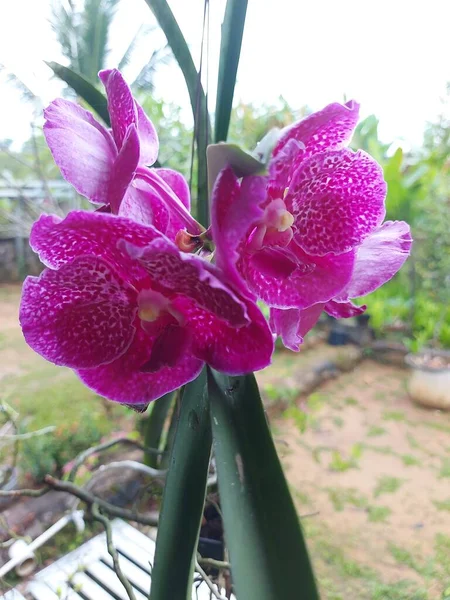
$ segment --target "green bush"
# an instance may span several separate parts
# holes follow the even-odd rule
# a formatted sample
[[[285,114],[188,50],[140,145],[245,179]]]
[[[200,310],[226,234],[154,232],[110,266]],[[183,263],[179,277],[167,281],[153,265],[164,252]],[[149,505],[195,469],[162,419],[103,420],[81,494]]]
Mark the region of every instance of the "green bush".
[[[36,482],[41,482],[47,473],[60,477],[63,471],[63,467],[79,453],[89,447],[98,443],[103,434],[99,425],[89,414],[80,414],[79,421],[57,427],[52,433],[28,439],[23,442],[21,450],[21,469],[31,475]]]

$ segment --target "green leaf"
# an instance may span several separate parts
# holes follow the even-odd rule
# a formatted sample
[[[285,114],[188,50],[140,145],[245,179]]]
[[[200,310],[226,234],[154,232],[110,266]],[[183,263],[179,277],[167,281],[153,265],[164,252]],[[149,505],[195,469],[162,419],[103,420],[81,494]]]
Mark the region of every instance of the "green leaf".
[[[197,124],[196,132],[198,162],[197,185],[197,219],[206,227],[208,226],[209,216],[207,181],[206,148],[210,140],[209,132],[211,131],[209,116],[206,109],[206,96],[199,80],[197,71],[189,48],[178,24],[166,0],[145,0],[155,16],[166,37],[173,54],[179,65],[185,79],[190,99],[194,120]]]
[[[215,134],[214,138],[215,142],[224,141],[227,139],[238,66],[240,57],[241,47],[247,8],[247,0],[228,0],[226,7],[222,30],[216,106],[215,117]]]
[[[74,71],[55,62],[45,62],[52,69],[56,76],[69,85],[88,105],[92,107],[108,126],[110,126],[110,120],[107,105],[107,98],[89,82],[85,78]]]
[[[159,523],[154,566],[152,570],[151,600],[190,600],[192,595],[192,563],[197,544],[198,533],[203,510],[211,447],[211,432],[206,383],[206,372],[204,368],[198,378],[186,386],[181,403],[180,416],[175,437],[165,486]]]
[[[144,443],[146,448],[159,449],[160,445],[161,437],[166,419],[172,404],[174,393],[170,392],[153,403],[151,412],[145,421],[144,427],[145,427]],[[147,466],[154,467],[158,467],[158,455],[151,453],[147,453],[144,457],[144,461]]]
[[[231,166],[237,177],[242,177],[246,175],[259,174],[263,174],[267,171],[265,164],[259,161],[250,154],[247,153],[238,146],[234,144],[225,143],[221,143],[209,145],[207,151],[208,177],[210,192],[219,173],[225,166]]]
[[[219,488],[225,528],[225,536],[230,555],[233,579],[237,597],[242,599],[275,600],[295,598],[299,600],[318,600],[318,594],[304,539],[297,515],[275,448],[266,419],[254,374],[240,377],[230,377],[208,370],[208,384],[214,445],[217,467]]]

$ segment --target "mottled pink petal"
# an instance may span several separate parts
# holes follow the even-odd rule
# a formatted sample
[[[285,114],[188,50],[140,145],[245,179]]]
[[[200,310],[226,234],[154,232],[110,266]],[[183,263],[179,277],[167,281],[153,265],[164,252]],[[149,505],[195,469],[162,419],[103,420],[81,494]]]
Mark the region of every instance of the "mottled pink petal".
[[[248,322],[245,305],[227,286],[220,278],[220,272],[216,267],[196,256],[183,253],[171,242],[167,239],[159,238],[145,248],[139,248],[130,243],[118,243],[129,253],[130,257],[143,266],[152,280],[152,288],[162,293],[167,297],[185,296],[190,298],[201,308],[212,313],[219,318],[225,320],[235,327],[240,327]]]
[[[90,255],[105,259],[110,264],[126,279],[147,277],[143,268],[117,247],[118,240],[132,241],[136,246],[145,247],[161,235],[153,228],[137,223],[125,218],[99,212],[73,211],[64,219],[51,215],[43,215],[33,226],[30,237],[30,244],[33,250],[38,253],[41,261],[48,267],[57,268],[83,255]]]
[[[170,186],[159,174],[157,169],[149,169],[140,167],[137,172],[138,177],[146,181],[163,200],[167,207],[172,219],[172,214],[176,220],[183,224],[183,228],[187,228],[188,232],[194,235],[202,233],[203,229],[190,213],[181,200]]]
[[[266,321],[261,312],[253,302],[247,301],[246,310],[250,320],[248,325],[237,328],[231,326],[211,312],[207,312],[190,298],[180,297],[174,301],[174,307],[186,318],[186,327],[192,330],[192,345],[194,354],[215,369],[233,375],[238,375],[258,370],[267,366],[270,362],[274,346],[273,337]]]
[[[328,152],[315,155],[302,164],[293,177],[285,203],[295,220],[293,227],[295,241],[306,253],[317,256],[323,256],[329,253],[339,254],[348,251],[358,245],[379,226],[385,215],[384,203],[386,192],[386,186],[381,168],[376,161],[363,151],[354,152],[347,149],[334,152]]]
[[[25,339],[34,350],[53,363],[74,368],[90,368],[111,362],[124,353],[131,343],[135,331],[133,323],[137,309],[137,293],[104,261],[94,257],[82,257],[56,271],[47,269],[38,277],[28,277],[24,282],[20,311],[20,321]]]
[[[79,106],[67,100],[57,99],[48,106],[44,113],[46,120],[44,127],[44,134],[55,161],[65,179],[81,194],[93,202],[104,204],[108,203],[108,186],[117,152],[116,146],[110,134],[103,126],[98,123],[90,113]]]
[[[332,255],[321,257],[310,257],[291,243],[289,250],[295,255],[297,262],[297,268],[285,277],[281,277],[279,273],[272,276],[262,272],[253,262],[251,255],[245,255],[240,263],[240,268],[251,291],[270,306],[277,308],[299,308],[303,309],[319,302],[326,302],[335,296],[348,282],[352,274],[354,262],[354,253],[350,252],[338,256]]]
[[[138,328],[131,346],[119,359],[107,365],[98,368],[79,370],[78,374],[83,382],[97,393],[111,400],[125,404],[146,404],[180,387],[196,378],[203,367],[203,362],[191,354],[186,354],[175,367],[166,366],[155,372],[141,372],[141,368],[151,357],[154,338],[150,337],[143,329]]]
[[[349,301],[340,302],[332,300],[325,304],[324,311],[331,316],[337,319],[342,318],[350,318],[364,313],[367,307],[366,305],[358,306]]]
[[[119,210],[119,216],[123,216],[145,225],[151,225],[160,232],[166,234],[169,226],[170,217],[168,208],[161,198],[146,181],[137,176],[133,180],[126,193],[121,203]]]
[[[304,153],[304,144],[294,139],[289,139],[285,145],[281,148],[276,157],[272,158],[269,164],[269,172],[270,176],[268,186],[268,193],[271,198],[284,198],[284,194],[286,189],[290,183],[296,162],[300,156],[303,157]]]
[[[277,156],[285,147],[289,141],[293,139],[304,144],[305,150],[300,159],[304,160],[316,153],[332,150],[337,150],[345,146],[351,138],[359,117],[359,104],[352,100],[345,104],[333,103],[321,110],[310,115],[289,127],[279,140],[273,151],[273,158]]]
[[[338,294],[336,299],[340,301],[365,295],[373,291],[391,279],[401,267],[409,256],[412,244],[409,224],[401,221],[388,221],[364,240],[357,250],[355,265],[351,280],[343,290]]]
[[[236,263],[239,258],[239,250],[248,232],[255,223],[263,217],[263,210],[259,207],[266,200],[266,178],[257,176],[244,177],[241,186],[231,168],[225,168],[220,173],[216,180],[212,193],[211,227],[213,239],[216,246],[216,263],[226,274],[229,281],[239,288],[243,289],[242,279],[236,268]]]
[[[113,166],[112,175],[109,184],[108,197],[111,210],[116,215],[119,211],[120,204],[132,180],[139,161],[139,153],[140,151],[138,134],[134,125],[130,125],[128,129],[121,148]]]
[[[191,201],[188,183],[182,174],[174,170],[167,168],[158,168],[154,170],[170,187],[181,201],[188,211],[190,209]]]
[[[110,70],[103,70],[99,72],[99,77],[105,87],[108,100],[108,111],[110,116],[113,136],[117,146],[120,150],[124,140],[129,126],[138,124],[138,115],[136,106],[130,89],[120,72],[115,68]]]
[[[159,146],[158,136],[153,124],[145,113],[143,109],[136,100],[135,104],[137,112],[137,127],[140,143],[140,163],[147,166],[150,166],[154,164],[158,156]]]
[[[317,322],[324,307],[324,303],[319,303],[302,310],[296,309],[280,309],[272,308],[270,311],[270,326],[273,332],[279,335],[282,339],[284,346],[293,351],[299,351],[301,345],[304,337],[312,328]]]

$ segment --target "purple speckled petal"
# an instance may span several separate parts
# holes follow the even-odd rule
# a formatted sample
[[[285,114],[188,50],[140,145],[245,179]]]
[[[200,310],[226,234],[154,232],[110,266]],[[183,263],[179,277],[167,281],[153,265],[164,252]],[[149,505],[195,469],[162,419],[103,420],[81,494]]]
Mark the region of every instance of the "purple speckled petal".
[[[381,168],[376,161],[363,151],[354,152],[346,149],[338,151],[316,154],[305,162],[295,173],[285,200],[287,208],[295,218],[293,228],[295,241],[308,254],[322,256],[331,253],[340,254],[357,246],[381,224],[385,214],[384,204],[386,192],[386,186]]]
[[[146,181],[137,176],[133,180],[132,184],[128,188],[119,209],[119,216],[123,216],[145,225],[151,225],[160,232],[167,234],[167,230],[169,226],[170,217],[168,208],[161,198]]]
[[[169,207],[160,194],[156,191],[151,183],[138,174],[134,178],[125,195],[120,206],[119,215],[130,218],[140,223],[151,225],[167,237],[173,241],[180,230],[186,227],[185,221],[180,218],[178,213],[171,211]],[[176,172],[169,169],[155,169],[162,178],[168,183],[173,183],[175,188],[183,194],[183,203],[188,200],[183,189],[182,178],[186,187],[187,185],[182,175],[177,176]],[[162,171],[168,171],[169,173],[159,173]],[[189,194],[188,187],[186,192]]]
[[[189,186],[186,180],[182,174],[174,170],[167,168],[157,168],[155,170],[160,177],[169,185],[181,201],[184,206],[189,210],[191,205]]]
[[[81,194],[93,202],[104,204],[108,203],[108,187],[117,151],[114,141],[110,133],[94,119],[90,113],[79,106],[67,100],[57,99],[48,106],[44,113],[46,120],[44,127],[44,134],[55,161],[65,179]]]
[[[291,242],[289,249],[277,249],[281,252],[289,252],[290,257],[294,256],[297,261],[297,268],[287,276],[283,277],[281,272],[272,276],[261,271],[258,264],[254,264],[252,255],[244,255],[240,263],[240,268],[252,292],[270,306],[277,308],[299,308],[303,309],[319,302],[326,302],[338,294],[348,282],[352,274],[354,262],[354,253],[350,252],[338,256],[332,255],[321,257],[309,256]]]
[[[340,301],[365,295],[373,291],[391,279],[402,266],[410,254],[412,243],[409,224],[401,221],[388,221],[364,240],[357,250],[355,265],[351,280],[343,290],[338,294],[336,299]]]
[[[216,246],[215,256],[218,267],[222,269],[230,282],[244,292],[245,288],[241,276],[235,267],[239,257],[239,250],[247,233],[251,228],[262,216],[263,212],[260,206],[266,198],[266,178],[258,176],[244,177],[241,186],[231,168],[225,168],[220,173],[213,188],[212,197],[211,226],[213,239]]]
[[[119,211],[120,204],[132,180],[139,161],[139,153],[140,151],[138,134],[134,125],[130,125],[128,129],[121,148],[114,164],[111,178],[109,184],[109,190],[108,197],[112,212],[117,214]]]
[[[290,140],[294,139],[304,144],[305,150],[299,158],[300,162],[319,152],[341,149],[350,140],[359,117],[359,104],[352,100],[345,104],[333,103],[323,109],[308,116],[302,120],[292,125],[280,138],[273,152],[273,157],[277,157]]]
[[[358,306],[349,301],[340,302],[332,300],[325,304],[324,311],[331,316],[337,319],[342,318],[350,318],[364,313],[367,307],[366,305]]]
[[[53,363],[74,368],[91,368],[113,361],[126,351],[132,340],[135,331],[133,323],[137,309],[137,293],[104,261],[95,257],[82,257],[56,271],[47,269],[38,277],[28,277],[24,283],[20,311],[20,321],[25,339],[34,350]]]
[[[203,366],[203,362],[191,354],[187,354],[180,360],[176,366],[165,366],[155,372],[144,372],[140,370],[151,357],[154,340],[144,329],[138,328],[132,344],[127,351],[117,360],[107,365],[93,369],[79,370],[78,374],[83,382],[97,393],[111,400],[125,404],[146,404],[179,387],[191,381],[197,377]]]
[[[269,162],[269,171],[270,177],[268,185],[268,192],[271,198],[283,198],[286,189],[289,185],[296,166],[304,154],[304,144],[292,138],[287,141],[274,158]]]
[[[293,351],[299,351],[301,345],[304,337],[312,328],[317,322],[324,307],[324,303],[319,303],[302,310],[296,309],[280,309],[272,308],[270,311],[270,325],[273,332],[281,336],[284,346]]]
[[[73,211],[64,219],[51,215],[43,215],[33,226],[30,237],[30,244],[33,250],[38,253],[41,261],[51,268],[58,268],[81,256],[90,255],[105,259],[119,273],[128,281],[133,277],[141,278],[147,276],[143,268],[117,247],[118,240],[132,241],[136,246],[145,247],[161,235],[154,228],[136,223],[128,219],[100,212]]]
[[[130,89],[120,72],[115,68],[110,70],[103,70],[99,72],[99,77],[105,87],[108,100],[108,111],[110,116],[113,135],[115,141],[118,149],[120,149],[122,145],[128,129],[130,125],[137,125],[138,121],[138,112]]]
[[[193,300],[197,306],[236,327],[240,327],[248,322],[245,304],[228,287],[222,280],[220,271],[214,266],[198,257],[180,252],[176,246],[166,238],[159,238],[145,248],[139,248],[130,243],[118,243],[129,253],[130,257],[138,262],[146,270],[152,281],[152,288],[162,293],[167,297],[185,296]]]
[[[238,375],[258,370],[266,367],[270,362],[274,346],[273,336],[263,315],[257,306],[252,301],[246,301],[246,311],[250,319],[250,323],[237,329],[211,312],[203,309],[189,297],[179,297],[174,302],[174,307],[186,318],[186,327],[192,331],[192,344],[194,354],[215,369],[233,375]]]
[[[158,156],[159,146],[158,136],[153,124],[145,113],[143,109],[136,100],[135,104],[137,112],[137,127],[140,143],[140,163],[147,166],[150,166],[154,164]]]

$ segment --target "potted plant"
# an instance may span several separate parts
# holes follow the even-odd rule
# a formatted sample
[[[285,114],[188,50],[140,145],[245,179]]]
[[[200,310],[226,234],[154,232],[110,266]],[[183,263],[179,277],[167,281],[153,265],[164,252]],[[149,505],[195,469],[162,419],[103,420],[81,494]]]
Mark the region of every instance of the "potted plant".
[[[411,374],[408,383],[408,391],[412,399],[419,404],[425,406],[438,409],[450,410],[450,352],[441,350],[423,350],[422,352],[406,354],[405,361],[411,370]]]

